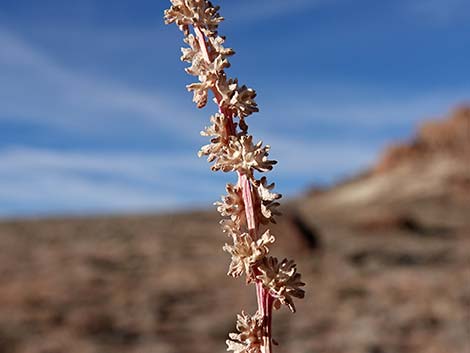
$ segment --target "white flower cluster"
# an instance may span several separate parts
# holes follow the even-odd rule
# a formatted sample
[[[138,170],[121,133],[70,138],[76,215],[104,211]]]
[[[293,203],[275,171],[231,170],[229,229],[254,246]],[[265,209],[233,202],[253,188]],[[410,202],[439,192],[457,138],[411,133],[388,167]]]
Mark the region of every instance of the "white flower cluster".
[[[259,265],[269,252],[269,245],[275,243],[275,237],[271,235],[269,229],[262,234],[262,236],[255,240],[247,233],[240,234],[239,232],[232,233],[233,245],[225,244],[223,249],[231,254],[232,260],[229,270],[228,275],[236,277],[246,274],[246,279],[248,283],[253,281],[257,278],[254,272],[255,265]]]
[[[294,261],[285,259],[280,262],[275,257],[263,258],[263,263],[258,267],[261,273],[261,274],[256,277],[261,280],[265,286],[269,288],[272,296],[278,300],[275,303],[275,307],[279,308],[281,303],[287,305],[292,312],[295,312],[295,306],[292,297],[303,298],[304,296],[304,292],[300,287],[304,285],[301,281],[301,275],[297,271]]]
[[[277,162],[269,159],[270,146],[253,140],[253,136],[249,135],[246,118],[259,109],[255,101],[256,91],[238,83],[238,80],[227,77],[225,70],[230,67],[229,57],[235,53],[232,49],[224,47],[225,38],[218,35],[218,25],[223,19],[219,14],[219,9],[206,0],[170,0],[172,4],[171,8],[165,11],[166,23],[176,23],[186,36],[184,40],[188,47],[182,49],[181,59],[191,65],[185,70],[188,74],[198,77],[198,82],[188,85],[187,89],[193,93],[193,100],[200,109],[206,105],[211,91],[215,102],[219,107],[219,112],[210,118],[211,125],[200,134],[209,137],[211,142],[200,149],[199,156],[206,156],[213,171],[237,172],[240,180],[236,185],[227,184],[226,189],[227,193],[220,202],[216,202],[217,209],[224,218],[221,222],[223,229],[233,240],[233,244],[225,244],[224,249],[232,256],[228,275],[235,277],[245,275],[247,283],[255,282],[263,286],[277,309],[282,303],[295,312],[293,297],[302,298],[304,294],[299,274],[293,261],[284,260],[279,262],[276,258],[268,257],[269,247],[275,240],[269,229],[260,230],[275,220],[275,216],[279,215],[277,209],[281,195],[273,192],[274,183],[269,184],[265,176],[257,179],[254,172],[264,173],[271,170]],[[266,320],[257,313],[252,317],[242,312],[237,323],[238,334],[232,333],[227,343],[228,349],[238,353],[260,353]]]
[[[261,353],[262,341],[263,334],[262,327],[262,323],[263,317],[258,312],[251,316],[242,311],[242,313],[237,316],[237,323],[236,328],[239,333],[230,333],[229,336],[230,339],[226,341],[228,347],[227,350],[237,353]]]
[[[172,6],[165,11],[166,24],[175,22],[183,33],[188,36],[189,32],[189,25],[198,26],[204,25],[201,28],[207,36],[213,35],[217,33],[218,24],[224,19],[218,14],[219,7],[214,7],[210,1],[202,0],[171,0]]]

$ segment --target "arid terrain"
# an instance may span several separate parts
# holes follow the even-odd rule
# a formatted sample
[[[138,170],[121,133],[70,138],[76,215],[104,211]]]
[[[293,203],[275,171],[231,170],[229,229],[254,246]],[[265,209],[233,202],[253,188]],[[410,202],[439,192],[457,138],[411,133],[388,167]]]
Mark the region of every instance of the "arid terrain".
[[[284,216],[272,231],[279,238],[274,253],[295,258],[306,283],[307,298],[297,302],[298,313],[292,314],[283,308],[274,315],[274,337],[280,343],[275,352],[311,353],[470,353],[470,108],[461,108],[445,119],[425,124],[411,141],[389,148],[374,168],[358,177],[326,190],[313,190],[302,198],[286,201],[283,208]],[[188,213],[113,217],[3,221],[0,226],[0,353],[193,353],[224,352],[227,333],[233,329],[235,315],[243,308],[256,309],[254,288],[226,276],[229,258],[222,250],[225,239],[218,226],[219,216],[213,210]]]

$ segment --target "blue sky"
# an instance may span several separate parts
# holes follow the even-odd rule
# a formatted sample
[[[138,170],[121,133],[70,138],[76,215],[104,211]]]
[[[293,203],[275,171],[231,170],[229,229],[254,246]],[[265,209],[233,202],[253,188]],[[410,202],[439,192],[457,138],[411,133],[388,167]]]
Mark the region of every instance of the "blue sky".
[[[161,14],[169,2],[161,0],[43,0],[1,0],[0,5],[0,217],[125,212],[145,212],[206,206],[223,194],[225,181],[233,181],[234,176],[210,173],[208,164],[197,158],[196,151],[207,141],[198,134],[217,107],[213,106],[197,111],[184,87],[194,79],[185,74],[179,58],[182,37],[175,26],[164,26]],[[408,138],[423,119],[441,116],[470,98],[470,24],[468,17],[470,2],[466,0],[229,0],[221,0],[222,14],[227,18],[220,31],[237,53],[232,59],[231,75],[257,90],[261,112],[249,118],[251,133],[272,146],[272,156],[280,162],[269,178],[277,183],[277,191],[293,197],[313,184],[331,183],[358,172],[376,159],[383,147],[398,139]]]

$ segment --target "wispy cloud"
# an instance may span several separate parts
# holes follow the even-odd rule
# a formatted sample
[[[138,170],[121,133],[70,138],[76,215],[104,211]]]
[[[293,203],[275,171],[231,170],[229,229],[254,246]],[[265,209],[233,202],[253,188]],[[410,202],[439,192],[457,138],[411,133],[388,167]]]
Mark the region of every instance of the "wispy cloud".
[[[170,46],[176,51],[179,45],[173,36],[164,36],[161,28],[151,22],[136,27],[120,17],[114,25],[100,24],[93,15],[75,19],[74,11],[65,12],[69,17],[50,13],[45,7],[40,22],[34,9],[0,25],[0,123],[10,128],[0,132],[0,159],[0,215],[23,214],[157,210],[197,204],[208,205],[222,193],[226,181],[233,181],[229,175],[210,173],[207,164],[195,157],[195,150],[201,141],[197,135],[214,106],[200,119],[181,83],[175,93],[167,90],[174,70],[184,76],[176,59],[155,55],[155,72],[169,69],[164,78],[146,79],[144,71],[118,67],[120,61],[132,62],[133,55],[145,55],[149,47],[157,49]],[[251,131],[273,146],[272,155],[279,163],[269,178],[277,182],[279,192],[289,195],[313,181],[329,182],[365,168],[376,158],[381,146],[393,136],[392,130],[398,126],[411,128],[422,119],[446,114],[450,107],[469,100],[470,86],[448,83],[462,68],[443,68],[442,78],[447,70],[451,75],[446,82],[436,82],[433,87],[422,88],[419,77],[404,78],[401,85],[389,81],[390,76],[367,70],[368,61],[350,67],[352,82],[333,81],[328,77],[334,68],[316,78],[305,64],[315,57],[298,57],[287,51],[276,52],[280,43],[274,39],[265,43],[274,60],[270,65],[294,64],[294,71],[276,71],[268,79],[261,74],[251,79],[259,90],[260,114],[250,120]],[[341,4],[352,0],[240,0],[223,3],[223,13],[234,26],[249,24],[251,33],[262,33],[266,23],[262,20],[274,20],[276,26],[283,25],[287,15],[292,21],[298,13],[320,10],[337,2]],[[404,0],[414,15],[448,19],[466,13],[460,6],[466,0]],[[321,46],[327,55],[339,55],[329,50],[334,46],[345,44],[349,37],[329,36],[332,25],[341,35],[351,23],[319,23],[313,27],[328,45]],[[309,45],[311,33],[306,26],[305,37],[281,27],[284,36],[300,47]],[[351,21],[369,20],[360,16],[369,5],[358,5]],[[375,48],[351,45],[351,58],[360,57],[355,50],[369,50],[373,55]],[[89,58],[72,58],[70,51],[89,53]],[[169,150],[165,145],[170,139],[178,144],[178,152]],[[92,61],[94,74],[87,74],[77,67],[86,67]],[[390,47],[399,52],[408,48],[398,41]],[[359,31],[354,38],[365,43],[370,38]],[[59,143],[48,143],[63,131],[67,132]],[[132,144],[139,136],[147,140],[137,148]],[[107,70],[100,71],[99,66],[108,60],[112,62]],[[163,3],[157,2],[155,13],[162,13]],[[79,133],[83,139],[63,141]],[[345,7],[340,5],[337,18],[342,18]],[[14,138],[24,132],[26,137],[15,143]],[[240,53],[249,41],[240,41]],[[302,70],[294,72],[297,63],[302,64]],[[34,36],[24,34],[38,28]],[[3,139],[10,130],[14,132],[10,138]],[[435,63],[438,68],[440,58],[431,58]],[[258,70],[259,62],[249,68]],[[371,33],[377,28],[370,22]],[[174,99],[185,96],[185,102]],[[150,145],[152,152],[143,150]],[[67,41],[70,45],[58,44]]]
[[[266,135],[273,147],[272,155],[280,161],[277,173],[286,179],[296,174],[313,177],[315,175],[321,175],[328,179],[341,176],[352,172],[356,172],[361,168],[367,167],[374,159],[379,151],[374,143],[366,143],[363,141],[340,141],[334,140],[318,141],[314,141],[307,139],[276,135]]]
[[[412,0],[406,3],[409,11],[414,15],[433,23],[440,24],[448,24],[455,21],[467,20],[470,9],[470,3],[466,0]]]
[[[194,138],[194,134],[186,135],[188,131],[197,131],[199,125],[192,119],[194,115],[161,92],[151,92],[132,88],[122,83],[92,78],[62,66],[46,55],[18,37],[0,29],[0,75],[2,79],[0,85],[0,119],[14,119],[33,120],[38,124],[52,125],[78,130],[89,130],[91,126],[109,126],[114,121],[119,121],[119,124],[114,124],[115,129],[126,128],[126,126],[138,123],[152,127],[159,133],[177,133],[174,137]],[[190,128],[181,129],[181,123]]]
[[[17,147],[0,150],[0,215],[19,214],[33,214],[101,211],[106,212],[122,211],[155,210],[186,206],[190,204],[209,204],[222,191],[226,175],[216,178],[209,172],[206,164],[196,159],[195,154],[185,151],[179,154],[168,151],[158,153],[102,152],[98,151],[39,149],[31,147]],[[0,31],[0,72],[2,79],[0,87],[0,119],[13,118],[66,129],[78,129],[90,134],[99,126],[114,130],[125,127],[132,123],[155,126],[160,134],[175,133],[175,138],[188,130],[194,138],[200,124],[191,119],[192,112],[185,115],[175,111],[177,107],[163,99],[161,94],[144,92],[112,82],[84,76],[57,63],[50,57],[23,40],[5,31]],[[368,146],[367,151],[351,142],[349,146],[339,146],[333,141],[314,142],[280,135],[265,136],[275,147],[274,156],[282,161],[275,173],[280,179],[279,185],[284,193],[293,191],[320,171],[324,181],[365,165],[371,158],[372,148]],[[177,114],[179,119],[167,118]]]
[[[208,205],[222,193],[223,186],[230,177],[223,173],[215,174],[210,172],[207,164],[193,155],[171,154],[167,155],[70,151],[18,147],[0,150],[0,216],[7,216],[11,214],[22,214],[26,215],[60,213],[135,211],[171,209],[186,207],[190,205]],[[366,166],[375,156],[376,146],[353,143],[316,142],[296,139],[288,136],[267,136],[275,146],[273,157],[281,161],[273,175],[278,182],[279,191],[288,195],[311,182],[314,175],[323,175],[321,182],[330,181]]]
[[[442,116],[448,113],[449,109],[456,106],[470,103],[470,86],[436,89],[425,91],[408,93],[404,92],[384,91],[383,87],[376,87],[364,85],[354,85],[341,83],[333,84],[326,83],[317,85],[301,91],[294,97],[287,99],[274,99],[268,108],[269,113],[281,116],[287,116],[299,123],[312,122],[310,123],[320,122],[331,125],[338,125],[358,127],[368,129],[382,128],[401,126],[411,127],[422,120]]]
[[[207,201],[212,196],[207,182],[208,172],[205,165],[194,156],[186,155],[168,155],[164,156],[122,153],[76,152],[26,148],[0,150],[0,215],[7,216],[9,212],[26,214],[64,212],[88,212],[99,211],[103,212],[169,209]]]

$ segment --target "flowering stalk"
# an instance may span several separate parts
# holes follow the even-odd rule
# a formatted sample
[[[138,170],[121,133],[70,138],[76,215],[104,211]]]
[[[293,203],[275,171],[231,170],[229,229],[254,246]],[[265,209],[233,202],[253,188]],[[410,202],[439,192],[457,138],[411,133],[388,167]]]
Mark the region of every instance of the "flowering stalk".
[[[230,333],[227,342],[228,350],[237,353],[271,353],[273,344],[271,328],[273,308],[279,309],[282,303],[294,313],[295,307],[292,297],[303,298],[305,292],[300,288],[304,285],[293,261],[285,259],[281,261],[268,255],[270,247],[276,239],[270,232],[268,225],[275,222],[274,217],[278,215],[277,209],[281,195],[273,192],[274,183],[268,184],[266,176],[256,179],[255,172],[265,173],[271,170],[277,162],[268,159],[270,147],[259,142],[255,144],[252,136],[248,134],[247,117],[259,109],[255,101],[256,91],[238,83],[237,79],[228,78],[224,70],[231,66],[227,58],[235,53],[232,49],[224,47],[225,38],[218,35],[218,25],[223,19],[219,13],[219,7],[214,7],[209,0],[171,0],[172,6],[165,13],[165,23],[176,23],[185,36],[184,41],[190,46],[182,49],[182,60],[192,64],[186,70],[189,74],[199,77],[199,82],[188,85],[188,90],[193,92],[193,100],[200,109],[207,104],[209,92],[213,94],[215,102],[218,106],[219,112],[211,117],[211,125],[200,134],[211,137],[210,144],[203,146],[199,152],[199,156],[207,156],[213,171],[236,172],[239,180],[236,185],[226,184],[227,195],[222,197],[222,201],[216,203],[217,209],[224,218],[221,222],[223,231],[232,239],[232,244],[225,244],[223,249],[231,255],[231,263],[229,267],[228,275],[235,277],[245,276],[247,283],[254,283],[256,288],[258,309],[254,315],[249,315],[242,311],[237,320],[237,333]]]

